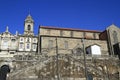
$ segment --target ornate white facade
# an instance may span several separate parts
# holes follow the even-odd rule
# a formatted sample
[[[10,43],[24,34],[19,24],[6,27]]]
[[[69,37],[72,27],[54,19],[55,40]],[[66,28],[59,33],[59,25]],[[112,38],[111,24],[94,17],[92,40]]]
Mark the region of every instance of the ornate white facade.
[[[8,27],[7,27],[5,32],[1,33],[0,36],[0,55],[4,57],[9,57],[13,56],[13,54],[17,51],[18,47],[18,36],[16,35],[11,34],[8,29]]]
[[[3,57],[13,57],[14,55],[21,54],[22,56],[22,53],[27,54],[32,53],[36,53],[37,48],[37,44],[38,40],[37,41],[37,36],[34,36],[34,22],[31,16],[29,14],[25,20],[24,25],[24,34],[20,35],[21,34],[16,33],[16,35],[10,33],[7,26],[6,31],[0,34],[0,56]]]

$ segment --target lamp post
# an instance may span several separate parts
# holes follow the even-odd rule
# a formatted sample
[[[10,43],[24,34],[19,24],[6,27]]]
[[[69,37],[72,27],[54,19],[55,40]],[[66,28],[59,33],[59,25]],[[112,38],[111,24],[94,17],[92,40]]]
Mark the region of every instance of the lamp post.
[[[58,70],[59,72],[58,61],[58,47],[57,40],[57,36],[56,38],[56,70],[57,80],[61,80],[59,78],[59,73]]]
[[[82,42],[83,50],[84,61],[85,73],[86,80],[88,80],[87,68],[86,63],[86,56],[85,45],[84,46],[85,42],[84,44],[84,38],[80,41]]]

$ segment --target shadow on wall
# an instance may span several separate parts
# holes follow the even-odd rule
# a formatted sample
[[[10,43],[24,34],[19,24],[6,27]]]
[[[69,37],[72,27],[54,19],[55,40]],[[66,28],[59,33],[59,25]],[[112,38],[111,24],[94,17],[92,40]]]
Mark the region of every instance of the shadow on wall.
[[[119,58],[120,60],[120,43],[115,43],[117,44],[113,45],[114,51],[114,55],[117,55]]]
[[[3,65],[2,67],[1,65],[0,72],[0,80],[6,80],[7,74],[8,73],[10,72],[10,67],[7,65]]]

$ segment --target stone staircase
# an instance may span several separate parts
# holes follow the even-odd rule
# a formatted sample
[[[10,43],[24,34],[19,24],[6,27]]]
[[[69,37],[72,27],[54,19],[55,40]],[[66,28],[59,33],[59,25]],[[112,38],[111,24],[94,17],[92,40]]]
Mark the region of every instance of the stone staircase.
[[[47,64],[51,63],[55,63],[52,65],[54,70],[56,71],[57,66],[56,61],[57,62],[56,58],[58,57],[54,56],[48,57],[42,56],[40,56],[42,57],[36,60],[36,61],[31,63],[31,65],[25,67],[18,70],[16,70],[10,73],[8,79],[9,80],[23,80],[21,79],[20,78],[21,75],[25,76],[25,74],[28,79],[23,79],[26,80],[34,80],[34,79],[31,79],[30,75],[30,71],[31,73],[32,71],[31,75],[34,75],[31,77],[35,76],[33,77],[38,76],[35,79],[36,80],[39,80],[39,79],[37,78],[39,78],[38,75],[37,75],[34,73],[32,73],[36,71],[33,70],[36,69],[38,71],[43,71],[38,74],[42,74],[42,76],[45,72],[46,75],[51,75],[53,74],[49,72],[52,72],[50,71],[45,70],[48,72],[46,72],[42,70],[45,68],[48,69],[46,68],[50,68],[51,66]],[[82,78],[84,78],[84,73],[85,75],[84,71],[85,69],[83,56],[82,59],[80,55],[80,57],[73,55],[59,55],[58,58],[59,66],[57,67],[62,67],[58,69],[61,71],[59,73],[62,75],[66,73],[66,76],[68,72],[62,72],[63,69],[63,71],[67,69],[66,67],[65,69],[65,65],[70,68],[73,69],[72,71],[74,71],[75,70],[77,73],[76,68],[77,67],[81,67],[79,68],[83,69],[83,73],[81,74],[83,74]],[[106,78],[109,78],[108,74],[106,73],[94,64],[92,60],[89,57],[89,60],[86,60],[87,72],[90,74],[94,77],[96,77],[103,80],[106,80]],[[118,77],[119,76],[112,75],[113,78],[109,80],[119,80]],[[50,78],[50,76],[48,76],[48,79],[50,80],[56,80],[55,79],[55,78],[53,79],[51,76],[51,79]],[[42,79],[40,79],[40,80],[47,80],[47,77],[42,77]],[[67,61],[69,64],[70,65],[65,64]],[[75,77],[71,75],[70,75],[70,77]],[[68,73],[71,74],[71,73],[72,72]],[[75,69],[72,68],[74,67]],[[79,75],[78,77],[80,78]],[[53,75],[55,76],[55,74]],[[68,77],[67,75],[66,77]]]

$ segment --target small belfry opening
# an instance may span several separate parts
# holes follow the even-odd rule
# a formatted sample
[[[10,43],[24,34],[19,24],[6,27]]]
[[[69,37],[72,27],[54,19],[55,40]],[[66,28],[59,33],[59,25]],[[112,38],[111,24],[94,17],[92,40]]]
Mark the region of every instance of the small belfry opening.
[[[27,25],[29,26],[27,28],[29,32],[31,29],[31,25]]]

